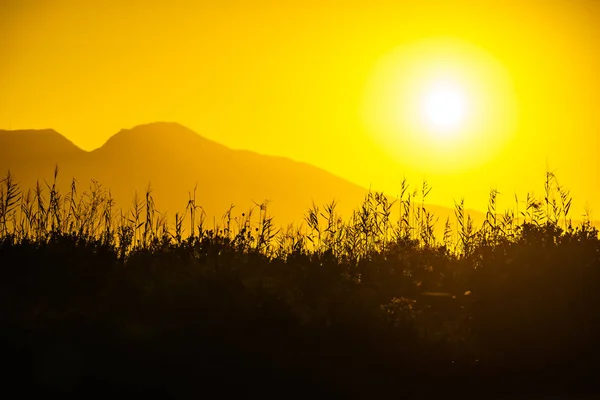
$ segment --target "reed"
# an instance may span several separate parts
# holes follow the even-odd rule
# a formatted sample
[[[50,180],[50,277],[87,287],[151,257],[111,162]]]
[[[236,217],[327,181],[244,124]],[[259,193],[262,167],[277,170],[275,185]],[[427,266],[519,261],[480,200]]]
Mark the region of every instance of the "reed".
[[[358,261],[388,252],[400,246],[442,249],[456,255],[469,256],[479,244],[496,245],[501,242],[515,242],[526,226],[551,227],[562,232],[575,232],[570,215],[572,200],[568,190],[561,186],[553,173],[547,172],[544,184],[545,195],[541,201],[528,192],[524,211],[519,211],[519,198],[515,195],[515,208],[502,213],[497,210],[498,189],[491,190],[483,226],[476,228],[470,215],[465,210],[464,199],[455,202],[455,231],[449,218],[445,220],[442,237],[438,239],[434,233],[439,219],[427,210],[427,197],[432,189],[425,180],[419,190],[411,190],[406,179],[401,180],[399,198],[391,199],[381,192],[368,192],[360,206],[344,221],[337,213],[335,200],[321,206],[313,203],[306,211],[301,225],[291,225],[286,228],[276,226],[276,219],[268,213],[268,202],[258,203],[247,212],[236,215],[234,204],[221,217],[222,226],[215,221],[212,231],[205,228],[206,213],[197,200],[197,186],[190,192],[184,215],[176,213],[173,225],[169,224],[167,214],[156,209],[150,184],[142,197],[135,191],[129,210],[118,208],[110,191],[93,179],[87,190],[80,193],[77,180],[72,179],[69,191],[64,195],[56,188],[60,169],[56,166],[52,182],[36,183],[34,190],[28,190],[24,193],[10,170],[0,182],[0,237],[43,242],[54,236],[73,235],[86,240],[98,240],[105,245],[114,246],[123,260],[131,252],[158,246],[182,245],[209,237],[225,241],[231,246],[245,252],[250,250],[272,257],[284,258],[293,253],[302,253],[320,255],[327,253],[338,259]],[[594,232],[588,217],[579,231]],[[392,223],[392,214],[397,203],[398,218],[396,223]],[[187,217],[189,230],[184,229]]]
[[[247,365],[255,365],[264,349],[270,349],[263,362],[271,367],[277,358],[291,354],[284,364],[295,365],[312,353],[307,370],[329,361],[322,378],[331,379],[331,370],[343,370],[350,359],[372,366],[375,359],[394,366],[390,382],[397,389],[397,370],[413,377],[415,367],[428,376],[437,373],[454,374],[458,371],[526,371],[560,363],[569,372],[571,353],[595,368],[600,354],[597,350],[600,273],[600,238],[588,211],[581,225],[574,227],[570,218],[571,198],[553,174],[546,174],[544,198],[538,199],[529,193],[523,203],[516,195],[514,210],[498,211],[499,190],[491,190],[482,226],[476,226],[462,199],[455,201],[454,216],[446,219],[440,237],[434,234],[438,219],[428,210],[427,199],[432,189],[426,181],[416,190],[403,180],[396,200],[378,192],[367,192],[362,203],[344,220],[337,212],[337,201],[309,206],[301,223],[279,228],[266,200],[241,213],[233,204],[207,229],[205,213],[192,190],[184,212],[174,214],[174,221],[157,209],[150,184],[141,196],[136,191],[128,208],[119,208],[110,191],[94,180],[84,191],[74,179],[65,195],[58,190],[59,169],[55,169],[52,182],[37,183],[34,189],[23,192],[11,171],[0,182],[0,284],[2,321],[25,331],[39,329],[53,336],[58,328],[71,335],[94,335],[91,325],[118,338],[141,335],[122,328],[136,322],[147,337],[141,349],[170,354],[193,354],[182,365],[196,365],[210,346],[219,359],[249,354]],[[79,324],[82,328],[74,334],[68,328]],[[92,336],[90,348],[101,340]],[[148,359],[135,353],[130,359]]]

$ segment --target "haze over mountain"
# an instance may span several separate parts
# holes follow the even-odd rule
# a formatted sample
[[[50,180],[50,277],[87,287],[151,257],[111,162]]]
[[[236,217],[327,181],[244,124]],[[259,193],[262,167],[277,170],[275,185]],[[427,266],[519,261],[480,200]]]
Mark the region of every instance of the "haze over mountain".
[[[34,188],[37,180],[51,182],[55,164],[59,166],[58,188],[67,191],[74,177],[78,182],[78,192],[88,191],[92,178],[110,190],[118,208],[130,208],[136,191],[142,196],[150,183],[157,210],[167,212],[172,222],[175,212],[183,212],[190,195],[196,186],[196,201],[206,212],[208,223],[212,225],[213,216],[218,224],[227,209],[233,204],[235,216],[268,199],[268,213],[274,217],[277,225],[301,222],[304,214],[313,202],[321,206],[334,200],[338,202],[337,210],[344,218],[359,207],[368,190],[317,167],[282,157],[268,156],[245,150],[234,150],[208,139],[177,123],[155,122],[120,131],[99,148],[89,152],[82,150],[53,129],[33,130],[0,131],[0,169],[3,175],[10,169],[23,189]],[[436,231],[440,231],[447,216],[454,222],[454,209],[427,204],[427,209],[439,218]],[[477,225],[483,220],[483,213],[469,210]],[[398,193],[386,193],[393,198]],[[415,186],[419,182],[409,182]]]
[[[10,168],[23,188],[33,188],[37,179],[51,181],[55,163],[59,165],[59,188],[67,189],[73,177],[79,182],[79,191],[87,189],[92,178],[111,190],[118,207],[130,207],[135,191],[142,195],[150,183],[158,211],[168,211],[171,219],[176,211],[182,212],[193,189],[197,184],[197,202],[203,207],[211,221],[214,215],[218,220],[232,203],[237,207],[233,211],[238,215],[259,203],[269,199],[269,212],[281,224],[300,220],[313,201],[320,206],[334,199],[339,201],[338,211],[346,216],[359,205],[366,193],[365,189],[316,167],[281,157],[265,156],[250,151],[234,150],[205,138],[183,126],[173,123],[157,122],[122,130],[113,136],[101,147],[90,152],[82,150],[53,130],[0,131],[0,168],[4,174]]]

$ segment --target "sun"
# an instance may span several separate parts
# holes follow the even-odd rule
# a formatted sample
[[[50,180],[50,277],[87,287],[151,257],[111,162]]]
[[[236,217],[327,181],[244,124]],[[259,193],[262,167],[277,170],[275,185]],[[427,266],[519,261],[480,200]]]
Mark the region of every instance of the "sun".
[[[420,171],[446,174],[477,168],[490,161],[503,150],[515,134],[517,125],[517,105],[515,92],[510,76],[502,64],[489,53],[479,47],[455,38],[430,38],[408,43],[382,55],[374,65],[372,73],[366,83],[362,111],[363,125],[386,153],[403,164]]]
[[[433,85],[425,90],[421,103],[421,112],[424,126],[429,129],[436,137],[445,138],[456,135],[465,119],[467,115],[467,100],[464,92],[458,85],[449,83],[439,83]]]

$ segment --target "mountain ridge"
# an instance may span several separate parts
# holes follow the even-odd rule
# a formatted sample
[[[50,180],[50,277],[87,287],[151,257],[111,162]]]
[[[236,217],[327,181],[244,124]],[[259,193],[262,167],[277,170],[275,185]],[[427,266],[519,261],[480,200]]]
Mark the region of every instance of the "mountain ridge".
[[[288,216],[281,218],[287,222],[292,215],[284,210],[288,207],[300,218],[299,211],[309,209],[312,200],[318,203],[337,198],[349,199],[347,205],[360,202],[367,190],[316,166],[285,157],[264,155],[249,150],[235,150],[203,136],[180,124],[171,122],[155,122],[120,130],[97,149],[90,151],[81,150],[53,129],[48,137],[58,143],[71,143],[72,152],[59,151],[54,153],[54,157],[32,158],[30,140],[37,140],[35,135],[28,135],[26,130],[0,132],[0,143],[9,136],[26,135],[19,141],[11,141],[9,146],[0,146],[0,168],[4,171],[10,168],[25,186],[32,187],[38,178],[50,180],[55,164],[61,169],[61,179],[74,177],[81,183],[94,179],[111,189],[122,206],[128,205],[134,190],[146,188],[150,182],[158,199],[156,204],[170,210],[182,209],[170,197],[179,198],[179,204],[185,204],[189,190],[197,185],[208,208],[212,213],[224,212],[232,202],[247,205],[264,200],[272,200],[276,205],[272,211],[276,218],[279,211]],[[17,156],[7,157],[9,153]]]
[[[256,151],[245,149],[235,149],[204,136],[192,130],[177,122],[160,121],[136,125],[131,128],[122,128],[116,133],[112,135],[100,146],[91,150],[85,150],[69,139],[64,135],[52,128],[36,129],[17,129],[13,130],[7,129],[0,129],[0,148],[7,148],[12,147],[10,143],[3,143],[3,139],[11,135],[18,136],[25,135],[29,135],[28,140],[38,139],[32,136],[36,134],[49,134],[59,141],[66,142],[78,152],[92,154],[102,151],[111,146],[124,135],[129,135],[132,133],[139,133],[140,130],[148,128],[165,127],[163,128],[176,127],[182,131],[187,131],[212,146],[216,146],[238,152],[248,154],[253,156],[268,157],[281,160],[285,160],[318,169],[331,174],[332,173],[325,169],[304,161],[296,160],[287,156],[264,154]],[[4,153],[0,151],[0,157],[4,156]]]
[[[0,129],[0,149],[10,149],[20,145],[25,141],[29,142],[28,146],[30,151],[39,155],[72,152],[86,152],[65,136],[53,129],[29,129],[7,130]],[[5,156],[13,152],[2,151],[0,155]]]
[[[254,151],[235,149],[205,137],[176,122],[152,122],[120,130],[98,148],[90,151],[84,150],[53,129],[30,130],[0,130],[0,171],[4,175],[9,168],[26,189],[33,187],[38,179],[51,181],[55,165],[60,167],[60,188],[67,189],[72,177],[82,184],[94,179],[110,189],[120,207],[127,208],[134,194],[151,186],[156,197],[157,208],[171,213],[182,212],[192,189],[197,186],[200,205],[212,216],[221,216],[232,203],[242,208],[267,200],[271,201],[272,215],[282,223],[301,222],[304,214],[313,203],[320,205],[338,200],[338,211],[345,217],[360,206],[369,190],[317,166],[283,156],[264,155]],[[439,218],[437,227],[443,226],[446,219],[454,220],[454,208],[425,204],[429,211]],[[485,215],[482,211],[467,209],[466,212],[474,217],[476,226],[481,223]]]

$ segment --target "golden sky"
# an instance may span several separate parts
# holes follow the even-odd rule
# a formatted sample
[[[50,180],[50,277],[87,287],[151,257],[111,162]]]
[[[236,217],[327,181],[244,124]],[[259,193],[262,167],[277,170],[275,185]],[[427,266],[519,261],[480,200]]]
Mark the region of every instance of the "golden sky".
[[[581,215],[586,201],[600,217],[600,0],[457,1],[305,0],[300,2],[255,0],[183,1],[0,0],[0,129],[54,128],[87,151],[99,147],[118,130],[153,121],[175,121],[227,146],[287,157],[317,165],[361,185],[397,194],[403,175],[416,185],[426,178],[433,187],[429,200],[445,206],[464,196],[468,207],[484,209],[490,189],[496,187],[510,204],[516,192],[523,197],[529,190],[542,195],[544,174],[547,164],[573,193],[575,215]],[[421,100],[439,81],[450,82],[464,99],[462,123],[445,137],[434,134],[422,117]]]

